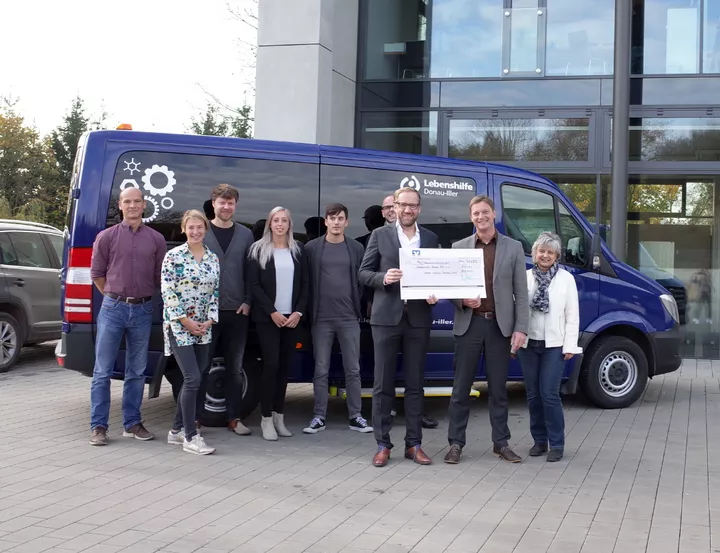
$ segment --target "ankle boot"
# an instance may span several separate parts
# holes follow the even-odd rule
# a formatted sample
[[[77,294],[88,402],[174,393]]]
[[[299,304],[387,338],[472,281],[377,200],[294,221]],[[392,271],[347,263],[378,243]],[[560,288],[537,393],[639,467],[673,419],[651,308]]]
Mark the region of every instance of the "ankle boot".
[[[278,441],[278,435],[276,431],[274,426],[272,417],[261,417],[261,428],[264,439],[270,441]]]
[[[272,418],[273,424],[278,435],[282,437],[290,437],[293,435],[286,427],[284,423],[284,415],[272,411]]]

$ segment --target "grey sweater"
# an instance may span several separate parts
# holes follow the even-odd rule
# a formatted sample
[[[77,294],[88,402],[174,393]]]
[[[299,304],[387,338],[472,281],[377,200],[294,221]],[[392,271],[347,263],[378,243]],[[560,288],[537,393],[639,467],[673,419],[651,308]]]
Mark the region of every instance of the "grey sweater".
[[[252,232],[244,226],[235,222],[235,230],[227,252],[223,252],[212,229],[208,230],[205,237],[205,245],[218,256],[220,263],[220,309],[236,311],[244,303],[251,305],[250,285],[245,277],[245,265],[248,251],[253,241]]]

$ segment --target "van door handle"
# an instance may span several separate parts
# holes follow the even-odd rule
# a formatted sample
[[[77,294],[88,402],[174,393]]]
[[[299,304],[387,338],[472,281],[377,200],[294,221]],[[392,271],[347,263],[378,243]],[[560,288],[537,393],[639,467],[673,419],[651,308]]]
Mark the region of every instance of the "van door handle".
[[[19,278],[14,281],[14,284],[20,287],[24,286],[25,284],[25,280],[21,278]]]

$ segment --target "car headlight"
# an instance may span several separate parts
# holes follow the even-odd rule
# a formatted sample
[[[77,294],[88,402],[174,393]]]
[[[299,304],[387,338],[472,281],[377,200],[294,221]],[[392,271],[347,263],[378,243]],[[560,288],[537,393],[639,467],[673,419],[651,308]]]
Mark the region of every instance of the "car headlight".
[[[675,298],[669,294],[664,294],[659,297],[665,308],[670,315],[675,321],[675,322],[679,323],[679,312]]]

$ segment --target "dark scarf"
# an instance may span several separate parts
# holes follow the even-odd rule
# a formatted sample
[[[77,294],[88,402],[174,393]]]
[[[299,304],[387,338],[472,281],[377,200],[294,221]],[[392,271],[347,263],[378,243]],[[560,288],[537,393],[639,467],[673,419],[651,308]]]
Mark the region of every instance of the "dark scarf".
[[[545,272],[539,269],[537,265],[534,266],[532,270],[534,277],[537,283],[537,288],[530,302],[530,307],[535,310],[545,313],[549,313],[549,287],[558,270],[558,265],[557,262],[551,266],[549,270]]]

